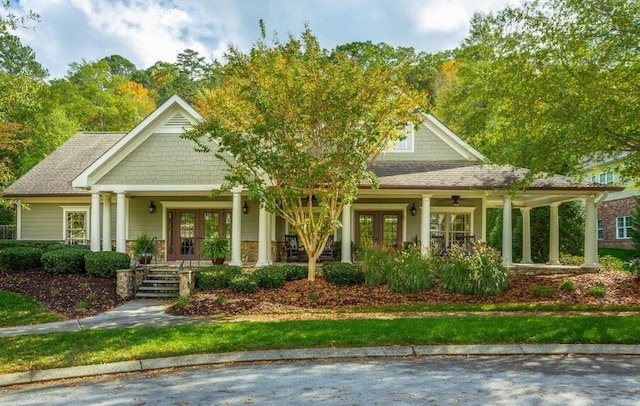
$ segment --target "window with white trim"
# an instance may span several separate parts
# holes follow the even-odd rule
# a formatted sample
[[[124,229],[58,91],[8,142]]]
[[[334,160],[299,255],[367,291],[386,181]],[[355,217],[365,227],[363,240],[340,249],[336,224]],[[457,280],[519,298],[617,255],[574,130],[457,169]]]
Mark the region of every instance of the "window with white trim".
[[[89,233],[89,207],[63,207],[63,239],[65,244],[73,245],[82,244],[87,244]]]
[[[608,184],[606,185],[614,184],[616,180],[616,175],[612,172],[602,172],[604,173],[594,174],[591,177],[591,181],[595,183]]]
[[[616,239],[627,239],[631,238],[632,232],[632,216],[626,216],[622,217],[616,217]]]
[[[603,240],[604,238],[603,219],[597,219],[597,239],[599,240]]]
[[[405,139],[400,139],[396,141],[394,146],[389,151],[394,153],[399,152],[403,153],[406,152],[414,152],[414,147],[415,129],[413,124],[408,124],[405,130]]]

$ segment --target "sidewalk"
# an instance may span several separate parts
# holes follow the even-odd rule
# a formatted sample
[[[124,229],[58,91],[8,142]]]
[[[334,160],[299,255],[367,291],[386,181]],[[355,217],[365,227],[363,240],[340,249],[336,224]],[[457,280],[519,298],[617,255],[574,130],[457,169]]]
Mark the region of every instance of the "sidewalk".
[[[572,354],[579,355],[640,355],[640,345],[559,344],[510,344],[506,345],[432,345],[346,348],[320,348],[254,351],[207,354],[199,354],[153,359],[136,360],[103,364],[22,372],[0,375],[0,386],[109,374],[146,371],[166,368],[208,365],[241,362],[290,361],[371,357],[450,356],[503,356],[556,355]],[[170,315],[165,313],[166,301],[144,299],[132,301],[102,314],[78,320],[48,323],[37,325],[12,327],[0,329],[0,338],[28,334],[45,334],[55,332],[76,331],[103,328],[164,326],[211,322],[211,319],[204,319]]]

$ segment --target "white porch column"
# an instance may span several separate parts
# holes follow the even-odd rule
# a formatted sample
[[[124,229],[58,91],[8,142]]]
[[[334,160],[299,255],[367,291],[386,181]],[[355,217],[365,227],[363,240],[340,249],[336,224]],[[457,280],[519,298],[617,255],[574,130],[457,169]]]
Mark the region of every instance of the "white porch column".
[[[258,256],[258,260],[255,267],[264,267],[269,265],[268,260],[268,228],[268,218],[267,220],[268,213],[262,206],[259,210],[259,227]]]
[[[532,264],[531,253],[531,238],[530,221],[530,217],[531,207],[523,207],[520,208],[522,215],[523,220],[522,237],[522,258],[521,263],[526,264]]]
[[[90,222],[91,234],[91,240],[90,247],[93,252],[100,251],[100,237],[101,233],[100,228],[100,192],[92,192],[91,197],[91,218]]]
[[[240,191],[234,191],[233,194],[232,219],[231,224],[231,257],[229,265],[238,266],[242,266],[241,251],[241,221],[242,217],[241,196]]]
[[[118,252],[127,253],[126,246],[126,196],[124,192],[117,192],[116,195],[116,251]]]
[[[481,240],[485,242],[487,241],[487,212],[486,197],[483,197],[481,201],[481,213],[482,217],[481,232]]]
[[[351,263],[351,243],[352,239],[351,222],[351,205],[344,205],[342,212],[342,225],[341,248],[341,262],[347,263]]]
[[[431,216],[430,205],[430,201],[431,195],[422,194],[422,202],[421,217],[420,228],[421,250],[421,255],[426,258],[426,257],[430,256],[430,250],[431,246],[430,239],[430,220]]]
[[[112,239],[111,234],[111,194],[106,192],[103,196],[102,221],[102,251],[111,251],[112,248],[111,243]]]
[[[22,226],[22,205],[20,200],[16,201],[16,237],[15,235],[16,240],[21,240],[22,238],[22,234],[21,230]]]
[[[550,203],[550,227],[549,250],[549,265],[556,265],[560,264],[559,259],[559,216],[558,211],[559,203]]]
[[[585,242],[584,251],[585,261],[582,266],[588,268],[599,268],[597,252],[597,209],[594,196],[590,196],[585,199],[586,214],[585,221]]]
[[[512,260],[512,230],[511,199],[509,195],[505,195],[503,198],[503,215],[502,250],[503,265],[506,267],[510,267],[513,265]]]

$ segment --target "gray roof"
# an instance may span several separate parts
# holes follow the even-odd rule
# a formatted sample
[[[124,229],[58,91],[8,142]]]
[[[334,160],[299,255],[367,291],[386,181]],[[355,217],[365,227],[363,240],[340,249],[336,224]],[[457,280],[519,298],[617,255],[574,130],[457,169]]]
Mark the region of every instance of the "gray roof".
[[[71,187],[71,181],[102,155],[126,134],[121,132],[82,132],[75,135],[11,185],[4,190],[3,196],[9,197],[32,196],[77,195],[88,195],[86,190]]]
[[[518,184],[523,181],[528,173],[528,169],[463,161],[447,162],[378,161],[369,167],[375,173],[379,179],[380,188],[425,189],[458,189],[462,190],[479,189],[506,189]],[[533,190],[579,190],[612,191],[623,190],[619,187],[588,182],[582,182],[567,176],[554,175],[537,178],[527,185],[526,189]]]

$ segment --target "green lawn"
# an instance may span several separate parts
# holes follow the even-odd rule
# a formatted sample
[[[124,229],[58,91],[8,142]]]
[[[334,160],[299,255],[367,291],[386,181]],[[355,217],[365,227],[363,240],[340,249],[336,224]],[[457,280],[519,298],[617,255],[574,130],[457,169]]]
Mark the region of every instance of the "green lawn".
[[[634,250],[614,248],[598,248],[598,255],[601,256],[607,255],[615,257],[620,259],[624,261],[628,260],[631,256],[639,254]]]
[[[373,319],[266,322],[218,323],[158,328],[95,330],[67,333],[2,338],[3,347],[12,350],[0,352],[0,373],[12,372],[90,364],[191,354],[268,349],[395,345],[524,343],[601,343],[640,344],[640,316],[599,316],[595,315],[563,316],[488,316],[414,318],[408,319]]]
[[[63,317],[50,312],[45,306],[30,296],[20,295],[12,292],[0,290],[0,327],[24,325],[43,323],[63,320]]]

